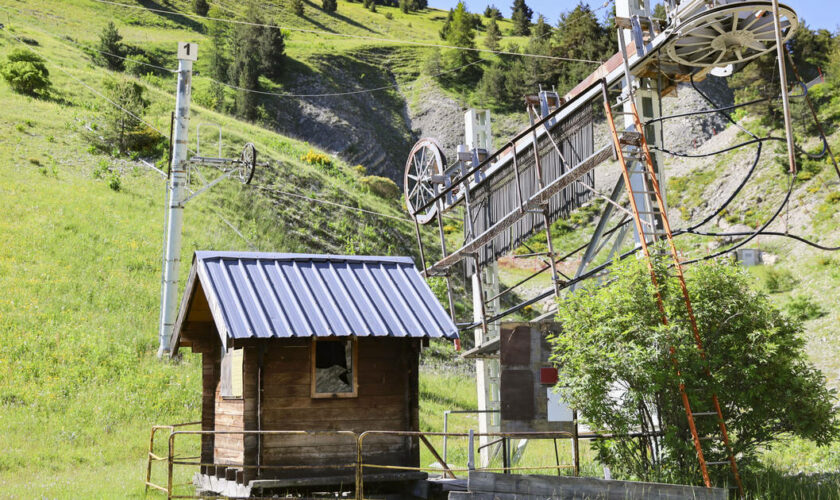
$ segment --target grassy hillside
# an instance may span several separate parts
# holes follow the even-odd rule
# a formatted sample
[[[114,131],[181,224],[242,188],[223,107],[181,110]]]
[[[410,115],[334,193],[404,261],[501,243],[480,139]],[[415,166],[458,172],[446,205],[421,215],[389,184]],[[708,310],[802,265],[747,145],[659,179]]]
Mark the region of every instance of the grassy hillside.
[[[53,87],[50,99],[35,99],[14,94],[6,84],[0,85],[0,126],[5,132],[0,139],[0,194],[5,208],[0,227],[3,256],[0,265],[0,450],[0,489],[4,497],[110,498],[139,495],[150,424],[193,420],[199,415],[200,374],[196,356],[186,355],[179,364],[162,363],[155,358],[159,292],[164,183],[160,177],[141,163],[94,153],[84,138],[106,103],[84,85],[101,93],[103,80],[114,75],[89,63],[89,58],[76,46],[38,20],[55,20],[78,36],[91,33],[82,21],[103,22],[110,16],[86,3],[86,8],[61,9],[55,2],[25,5],[55,10],[47,17],[27,11],[25,22],[13,23],[0,38],[0,58],[25,38],[47,60]],[[186,211],[183,254],[186,264],[195,249],[255,249],[267,251],[411,254],[415,248],[412,224],[291,197],[275,190],[320,198],[400,217],[404,215],[396,200],[377,197],[360,185],[360,174],[334,157],[329,168],[300,160],[312,147],[261,128],[194,106],[192,123],[211,121],[223,125],[225,154],[236,155],[243,142],[252,141],[273,166],[259,171],[251,188],[227,181],[189,203]],[[141,80],[151,101],[147,121],[167,131],[174,79],[157,84]],[[181,33],[155,27],[154,37],[182,39]]]

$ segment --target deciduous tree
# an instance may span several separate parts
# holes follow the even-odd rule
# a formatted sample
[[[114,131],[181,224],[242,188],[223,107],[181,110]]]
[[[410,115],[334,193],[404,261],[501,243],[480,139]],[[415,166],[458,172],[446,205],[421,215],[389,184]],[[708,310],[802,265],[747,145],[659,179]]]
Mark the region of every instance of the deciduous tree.
[[[780,433],[789,433],[824,445],[839,436],[838,418],[833,409],[836,393],[826,387],[824,376],[806,360],[801,323],[784,315],[760,292],[752,287],[748,274],[735,264],[713,263],[697,265],[687,271],[687,280],[698,325],[705,345],[706,359],[701,358],[696,348],[679,285],[664,259],[654,261],[669,325],[663,325],[651,277],[644,260],[630,259],[613,267],[608,284],[581,289],[559,301],[558,319],[564,332],[553,339],[553,359],[560,371],[559,393],[572,406],[580,410],[591,427],[621,434],[639,430],[653,433],[641,442],[624,439],[597,441],[598,459],[623,476],[657,480],[698,481],[698,464],[679,391],[680,382],[686,383],[695,412],[712,411],[711,394],[718,396],[728,426],[734,451],[742,463],[752,461],[760,448],[772,442]],[[715,418],[695,419],[700,435],[719,435]],[[727,460],[721,448],[706,447],[707,461]],[[677,375],[672,360],[678,361],[682,376]],[[706,366],[715,378],[703,376]],[[728,473],[726,468],[718,467],[720,476]]]

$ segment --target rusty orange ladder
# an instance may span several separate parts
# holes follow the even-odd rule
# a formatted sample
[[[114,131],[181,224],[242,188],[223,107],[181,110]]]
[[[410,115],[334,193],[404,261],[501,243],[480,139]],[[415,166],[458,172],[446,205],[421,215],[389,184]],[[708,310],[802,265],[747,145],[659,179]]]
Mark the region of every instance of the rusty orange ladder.
[[[613,111],[606,83],[603,84],[604,106],[617,157],[620,164],[642,250],[647,262],[653,284],[657,290],[656,295],[663,323],[668,326],[669,322],[659,288],[658,280],[651,258],[648,237],[645,226],[652,227],[650,234],[652,242],[663,238],[667,240],[676,276],[679,281],[696,347],[702,360],[706,360],[706,353],[693,310],[680,259],[674,242],[653,160],[638,113],[632,90],[632,81],[621,31],[619,29],[619,39],[625,62],[625,91],[623,98],[629,105],[629,111],[618,113]],[[731,445],[727,429],[716,392],[711,395],[713,411],[693,412],[684,382],[680,381],[679,390],[696,451],[703,480],[707,488],[712,486],[707,466],[729,464],[737,487],[739,497],[743,497],[743,488],[736,460]],[[695,417],[716,417],[720,434],[729,460],[718,462],[707,462],[704,453],[700,437],[695,422]],[[632,117],[635,131],[619,132],[615,122],[615,114]],[[639,211],[636,195],[644,195],[650,206],[654,200],[656,204],[644,211]],[[630,171],[626,156],[632,156],[644,165],[642,170]],[[635,189],[631,182],[631,174],[641,175],[644,180],[642,190]],[[672,346],[670,351],[677,374],[681,378],[680,368]],[[707,364],[704,369],[706,377],[712,378]],[[651,215],[648,222],[642,220],[642,214]]]

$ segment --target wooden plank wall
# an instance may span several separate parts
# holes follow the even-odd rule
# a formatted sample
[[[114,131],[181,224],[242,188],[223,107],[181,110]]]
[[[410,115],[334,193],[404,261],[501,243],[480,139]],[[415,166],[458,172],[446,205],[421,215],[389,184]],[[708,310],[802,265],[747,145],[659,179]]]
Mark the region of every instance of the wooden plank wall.
[[[217,376],[214,391],[215,408],[214,413],[214,423],[216,431],[240,431],[245,429],[244,411],[245,399],[228,399],[221,396],[219,379]],[[244,449],[243,436],[239,434],[220,434],[216,433],[214,443],[214,462],[218,464],[241,464],[244,460]]]
[[[347,430],[361,433],[368,430],[418,430],[418,366],[419,340],[390,338],[358,340],[358,398],[314,399],[310,397],[310,339],[270,342],[265,353],[262,410],[262,429],[267,430]],[[355,447],[351,436],[265,436],[262,446],[262,460],[264,464],[286,465],[349,464],[355,462]],[[419,466],[419,445],[411,438],[391,436],[376,436],[365,440],[364,459],[366,463]]]
[[[201,427],[202,431],[213,431],[215,427],[216,394],[220,375],[220,355],[218,348],[202,353],[202,410]],[[213,463],[215,454],[214,441],[214,434],[203,434],[201,441],[201,463]]]

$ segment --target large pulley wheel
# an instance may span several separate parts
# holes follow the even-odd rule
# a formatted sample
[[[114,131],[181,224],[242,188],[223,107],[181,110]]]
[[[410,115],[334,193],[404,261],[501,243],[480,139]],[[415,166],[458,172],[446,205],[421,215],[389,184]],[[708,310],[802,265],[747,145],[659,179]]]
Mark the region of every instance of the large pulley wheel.
[[[404,182],[406,205],[409,212],[418,223],[425,224],[431,221],[437,212],[437,202],[427,207],[426,206],[434,197],[437,192],[433,180],[433,176],[438,176],[442,174],[446,166],[445,157],[442,150],[435,140],[427,138],[419,140],[413,147],[406,163]],[[418,209],[423,209],[416,213]]]
[[[771,1],[748,1],[711,9],[686,20],[676,28],[677,38],[666,46],[666,52],[672,60],[683,65],[695,67],[721,67],[726,65],[743,63],[774,50],[776,46],[774,20]],[[797,14],[790,8],[781,4],[779,8],[783,42],[789,41],[799,26]]]
[[[247,143],[244,147],[240,157],[240,162],[239,179],[244,184],[249,184],[253,177],[257,160],[257,151],[253,143]]]

